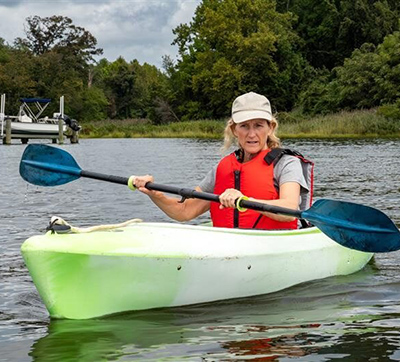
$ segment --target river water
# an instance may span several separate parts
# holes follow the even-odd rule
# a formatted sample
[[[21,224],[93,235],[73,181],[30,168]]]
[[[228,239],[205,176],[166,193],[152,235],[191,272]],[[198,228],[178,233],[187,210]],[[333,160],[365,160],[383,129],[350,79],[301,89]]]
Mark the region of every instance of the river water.
[[[29,185],[19,176],[18,167],[25,146],[16,144],[0,147],[0,361],[21,361],[186,360],[190,361],[273,360],[329,361],[339,359],[351,361],[400,361],[400,252],[379,254],[361,271],[350,276],[334,277],[306,283],[269,295],[186,307],[137,312],[100,319],[83,321],[51,320],[37,293],[22,259],[19,249],[24,240],[33,235],[43,233],[52,215],[57,215],[77,226],[117,223],[136,217],[149,221],[165,221],[169,220],[144,195],[119,185],[87,179],[82,179],[60,187],[46,188]],[[400,221],[400,140],[332,141],[301,140],[285,142],[285,146],[297,149],[315,162],[315,199],[326,198],[354,201],[383,210],[399,227]],[[158,183],[189,187],[197,186],[205,173],[219,160],[220,142],[182,139],[98,139],[82,140],[76,145],[60,146],[71,153],[83,169],[122,176],[151,173]],[[208,219],[206,214],[193,223],[201,223]]]

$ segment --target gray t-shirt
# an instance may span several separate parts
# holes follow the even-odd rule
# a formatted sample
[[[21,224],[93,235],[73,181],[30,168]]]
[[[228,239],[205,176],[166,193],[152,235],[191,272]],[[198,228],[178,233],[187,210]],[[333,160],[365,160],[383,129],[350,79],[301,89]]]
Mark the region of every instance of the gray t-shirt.
[[[274,186],[278,192],[281,185],[288,182],[294,182],[298,183],[301,187],[300,192],[301,199],[310,191],[306,181],[303,173],[300,159],[296,157],[289,155],[283,155],[279,162],[275,165],[274,170]],[[213,193],[214,189],[216,176],[217,164],[208,172],[204,179],[200,182],[199,186],[203,192]],[[252,195],[245,195],[248,196]]]

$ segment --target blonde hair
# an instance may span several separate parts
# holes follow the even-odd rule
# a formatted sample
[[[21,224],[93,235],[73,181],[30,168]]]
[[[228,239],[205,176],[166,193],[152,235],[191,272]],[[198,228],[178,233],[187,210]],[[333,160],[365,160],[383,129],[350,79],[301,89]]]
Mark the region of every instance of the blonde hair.
[[[238,145],[237,139],[233,133],[233,131],[236,125],[232,118],[227,121],[226,126],[224,132],[224,143],[220,151],[225,152],[234,144]],[[272,116],[272,120],[267,121],[269,125],[272,129],[271,135],[267,138],[267,146],[271,149],[280,147],[281,143],[280,139],[276,136],[276,132],[278,127],[278,123],[276,119]]]

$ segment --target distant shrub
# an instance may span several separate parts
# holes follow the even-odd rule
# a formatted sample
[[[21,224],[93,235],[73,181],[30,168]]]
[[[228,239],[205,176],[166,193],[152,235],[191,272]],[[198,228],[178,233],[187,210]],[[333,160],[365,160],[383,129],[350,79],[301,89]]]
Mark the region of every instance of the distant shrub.
[[[400,99],[396,102],[392,104],[387,104],[382,106],[378,108],[378,113],[388,119],[396,121],[400,121]]]

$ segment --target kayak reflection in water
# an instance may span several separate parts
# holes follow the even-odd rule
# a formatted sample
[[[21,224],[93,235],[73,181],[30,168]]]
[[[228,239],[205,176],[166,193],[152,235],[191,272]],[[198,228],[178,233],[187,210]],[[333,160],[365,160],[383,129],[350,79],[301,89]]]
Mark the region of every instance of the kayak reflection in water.
[[[239,148],[224,158],[209,171],[196,190],[220,195],[220,204],[213,202],[197,199],[187,199],[183,202],[175,198],[167,196],[163,192],[148,190],[145,186],[147,182],[155,182],[152,175],[138,176],[132,176],[130,180],[138,190],[148,195],[155,204],[166,214],[171,218],[178,221],[189,221],[210,210],[213,226],[266,229],[298,229],[298,221],[293,217],[236,208],[238,198],[255,201],[275,206],[303,210],[311,206],[312,198],[312,173],[313,164],[296,151],[281,148],[281,143],[276,134],[278,126],[277,120],[273,117],[269,100],[264,96],[251,91],[238,97],[233,101],[231,118],[227,122],[224,134],[224,141],[223,150],[228,150],[233,143],[237,144]]]

